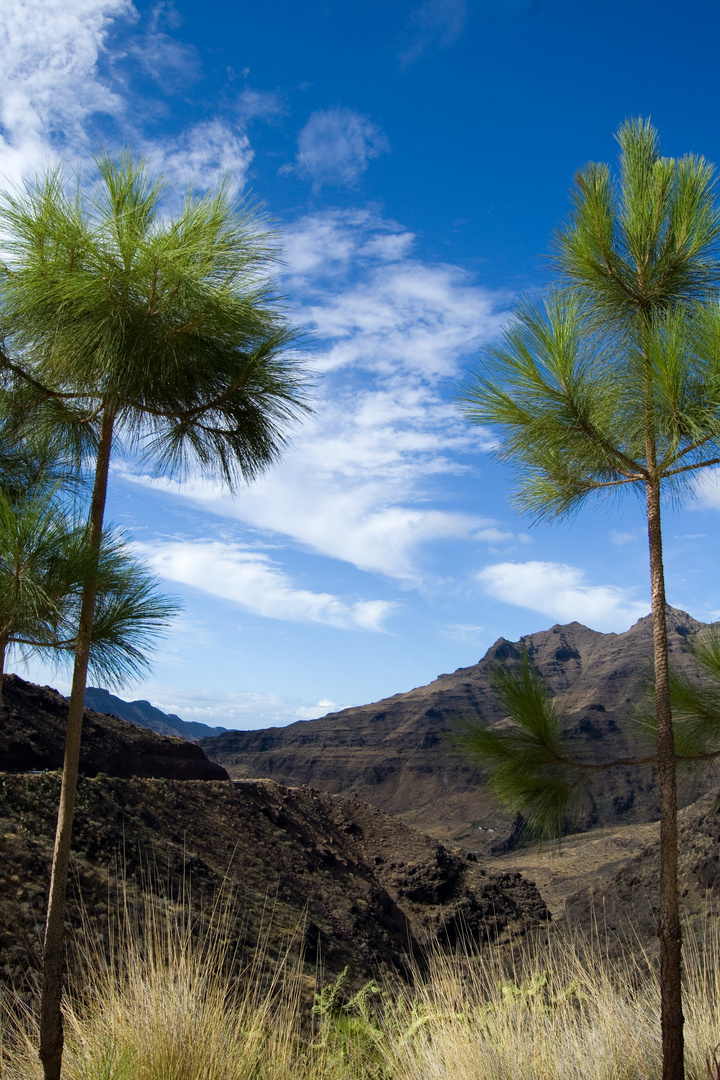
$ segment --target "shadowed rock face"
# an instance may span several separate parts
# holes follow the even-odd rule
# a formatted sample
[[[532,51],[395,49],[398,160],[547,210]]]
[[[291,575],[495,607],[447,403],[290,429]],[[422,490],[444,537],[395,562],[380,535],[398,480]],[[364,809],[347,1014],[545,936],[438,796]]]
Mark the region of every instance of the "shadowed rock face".
[[[95,776],[99,771],[118,777],[149,777],[195,780],[227,780],[227,772],[219,764],[209,761],[199,746],[178,737],[165,737],[112,716],[99,714],[86,709],[84,715],[80,770],[85,776]],[[28,683],[13,674],[4,678],[4,710],[0,727],[0,769],[9,773],[62,768],[68,703],[57,691]]]
[[[224,765],[233,778],[265,776],[284,784],[309,784],[332,792],[357,795],[438,838],[451,839],[482,853],[510,834],[512,826],[486,790],[478,770],[453,752],[448,737],[460,717],[477,717],[490,726],[503,718],[489,688],[488,668],[526,648],[566,712],[567,723],[579,753],[595,763],[637,753],[628,719],[631,704],[643,699],[642,683],[650,668],[653,630],[648,616],[622,634],[601,634],[576,622],[524,637],[513,643],[500,638],[478,664],[441,676],[430,685],[371,704],[282,728],[228,733],[199,742],[210,758]],[[658,814],[658,794],[651,767],[614,770],[603,775],[586,804],[584,825],[652,821]],[[684,669],[692,666],[685,649],[686,638],[704,626],[683,612],[668,608],[669,636],[673,663]],[[701,781],[688,782],[682,800],[689,803],[705,789]]]

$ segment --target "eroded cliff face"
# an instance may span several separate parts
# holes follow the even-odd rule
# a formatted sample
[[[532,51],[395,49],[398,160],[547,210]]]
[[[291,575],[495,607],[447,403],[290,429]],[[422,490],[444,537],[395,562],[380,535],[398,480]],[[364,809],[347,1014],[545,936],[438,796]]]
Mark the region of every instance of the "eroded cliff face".
[[[308,784],[334,793],[355,794],[436,837],[457,842],[476,852],[485,852],[510,835],[513,826],[486,790],[479,771],[453,752],[449,737],[459,718],[478,717],[489,726],[503,719],[489,687],[489,666],[526,648],[566,712],[568,726],[579,753],[596,762],[634,754],[637,750],[629,718],[631,703],[641,701],[652,654],[652,628],[649,616],[622,634],[602,634],[574,622],[509,642],[501,638],[478,664],[442,676],[427,686],[371,704],[282,728],[228,733],[199,742],[209,757],[225,766],[232,777],[269,777],[282,784]],[[658,797],[652,768],[617,769],[602,776],[584,810],[584,825],[650,821],[658,815]],[[693,669],[685,648],[686,639],[703,626],[683,612],[668,609],[671,656],[677,667]],[[683,803],[688,803],[705,791],[705,781],[691,779],[683,785]]]
[[[79,772],[88,777],[100,772],[119,777],[148,777],[195,780],[228,780],[223,766],[209,760],[198,745],[178,737],[165,737],[110,715],[101,714],[85,709]],[[11,773],[62,768],[68,703],[64,697],[48,687],[40,688],[13,675],[5,676],[3,692],[4,707],[0,728],[0,770]]]

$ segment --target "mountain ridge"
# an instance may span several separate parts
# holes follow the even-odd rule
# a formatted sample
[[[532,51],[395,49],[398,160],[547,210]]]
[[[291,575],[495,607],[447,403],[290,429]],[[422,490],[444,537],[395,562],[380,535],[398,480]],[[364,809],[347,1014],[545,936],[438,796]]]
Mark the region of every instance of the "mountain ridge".
[[[511,836],[513,823],[491,797],[476,766],[450,750],[448,741],[459,717],[474,717],[489,725],[502,721],[502,713],[492,694],[488,673],[494,663],[515,656],[525,647],[566,712],[568,731],[578,751],[598,761],[635,756],[638,748],[627,721],[631,705],[643,699],[643,678],[652,658],[652,621],[648,615],[624,632],[607,634],[590,629],[577,621],[527,635],[514,642],[499,637],[477,664],[441,675],[430,684],[382,700],[280,728],[228,733],[199,741],[209,758],[223,764],[234,779],[264,776],[283,784],[308,784],[337,794],[352,794],[374,804],[438,839],[460,843],[479,853]],[[618,821],[632,823],[654,820],[659,809],[656,785],[650,766],[614,770],[603,775],[588,800],[583,827]],[[706,626],[684,612],[668,607],[668,624],[671,658],[681,670],[695,670],[685,647],[687,638]],[[689,780],[683,795],[684,804],[698,797],[703,791]]]
[[[177,736],[162,735],[111,715],[100,714],[86,708],[84,713],[79,772],[88,777],[99,773],[128,778],[133,776],[183,780],[229,780],[223,766],[208,760],[199,745]],[[3,677],[3,710],[0,728],[0,768],[8,773],[37,772],[60,769],[63,764],[68,705],[67,699],[51,687],[40,687],[11,674]]]
[[[87,687],[85,693],[85,706],[100,714],[113,715],[121,719],[163,735],[177,736],[195,742],[204,737],[213,737],[230,729],[220,726],[214,727],[200,722],[186,721],[173,713],[165,713],[145,699],[137,699],[129,702],[114,695],[102,688]]]

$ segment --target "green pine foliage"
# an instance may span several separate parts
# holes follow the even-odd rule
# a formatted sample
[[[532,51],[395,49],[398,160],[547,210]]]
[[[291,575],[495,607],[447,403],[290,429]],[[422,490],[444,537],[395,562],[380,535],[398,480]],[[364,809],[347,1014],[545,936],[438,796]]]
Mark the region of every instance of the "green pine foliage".
[[[718,306],[720,217],[711,166],[694,156],[676,160],[659,157],[655,130],[645,121],[629,121],[620,130],[620,176],[614,179],[607,165],[590,164],[578,174],[569,221],[557,232],[555,246],[559,282],[542,301],[522,301],[499,344],[486,349],[482,365],[470,376],[462,395],[464,413],[474,422],[491,425],[501,440],[496,456],[516,466],[516,504],[537,519],[561,517],[577,510],[586,497],[633,487],[642,494],[649,470],[655,467],[667,493],[681,493],[695,469],[720,463],[720,310]],[[655,460],[648,459],[648,435]]]
[[[37,429],[71,432],[82,447],[93,449],[103,413],[113,409],[116,429],[131,447],[140,447],[156,472],[181,472],[190,467],[217,472],[229,485],[251,479],[277,460],[287,443],[287,427],[306,412],[307,374],[292,347],[297,334],[284,315],[270,275],[278,255],[262,218],[250,208],[235,210],[226,185],[202,199],[188,197],[178,216],[169,219],[163,212],[164,183],[150,176],[144,164],[125,154],[118,159],[98,158],[98,183],[70,191],[61,172],[55,172],[0,199],[0,220],[4,233],[0,319],[5,335],[5,354],[0,360],[20,423]]]
[[[575,761],[565,744],[562,715],[541,676],[524,650],[516,664],[499,663],[491,671],[491,684],[496,697],[509,719],[503,724],[490,729],[478,721],[467,721],[459,730],[455,741],[459,749],[477,759],[488,780],[490,788],[507,809],[523,816],[525,836],[557,836],[562,834],[572,816],[580,787],[587,775],[581,763]]]
[[[12,448],[0,439],[0,456],[6,469],[0,476],[0,676],[10,649],[25,659],[36,654],[61,666],[71,662],[75,647],[82,590],[90,578],[95,580],[98,594],[90,653],[90,670],[103,682],[118,686],[147,669],[153,642],[179,608],[176,603],[159,592],[156,579],[134,558],[126,540],[114,529],[104,531],[97,568],[86,542],[86,531],[78,501],[82,490],[73,474],[67,472],[67,462],[51,455],[51,446],[34,447],[27,440]]]

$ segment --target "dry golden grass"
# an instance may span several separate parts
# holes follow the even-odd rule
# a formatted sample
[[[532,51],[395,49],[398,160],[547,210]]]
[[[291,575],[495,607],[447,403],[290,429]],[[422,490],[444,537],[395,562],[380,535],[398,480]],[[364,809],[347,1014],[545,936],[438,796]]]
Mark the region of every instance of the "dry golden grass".
[[[187,924],[181,907],[165,904],[154,910],[150,903],[141,934],[131,919],[122,924],[112,963],[96,956],[82,987],[71,989],[66,1002],[66,1047],[62,1080],[402,1080],[653,1080],[660,1075],[658,986],[649,965],[629,961],[622,967],[588,948],[588,943],[559,942],[527,951],[509,974],[491,954],[434,955],[411,989],[370,987],[346,1000],[340,982],[323,990],[311,1024],[302,1003],[308,989],[297,961],[268,966],[261,947],[252,968],[235,978],[221,919],[208,921],[209,929],[199,935]],[[687,1080],[706,1080],[706,1059],[720,1039],[720,950],[716,923],[708,923],[704,937],[688,943],[686,954]],[[7,1009],[0,1046],[1,1080],[35,1080],[41,1076],[36,1056],[36,1035],[32,1013],[16,1006]]]

